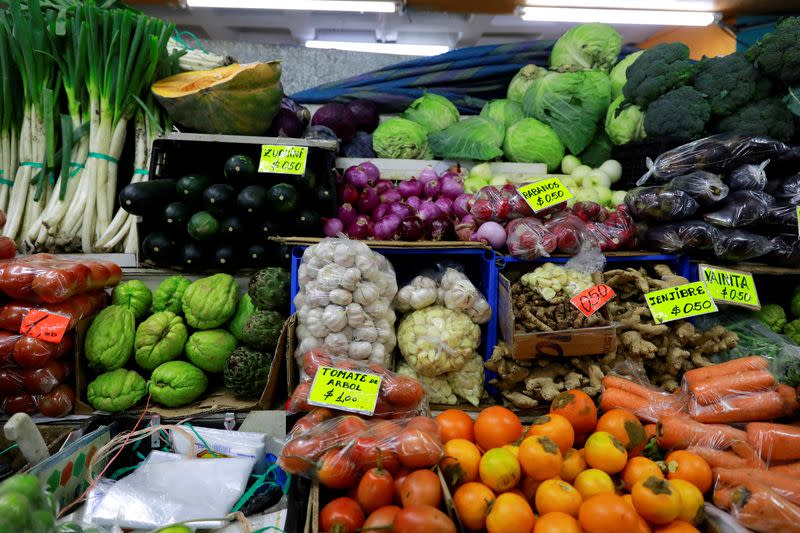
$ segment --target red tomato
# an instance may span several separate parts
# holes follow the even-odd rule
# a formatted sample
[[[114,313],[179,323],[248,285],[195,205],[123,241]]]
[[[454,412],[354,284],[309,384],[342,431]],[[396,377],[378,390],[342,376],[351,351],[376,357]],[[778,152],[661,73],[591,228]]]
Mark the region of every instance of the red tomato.
[[[39,401],[39,410],[41,414],[45,416],[56,417],[64,416],[71,412],[75,403],[75,394],[73,389],[68,385],[61,384],[48,393],[42,396]]]
[[[290,440],[285,446],[278,460],[279,465],[285,472],[296,474],[301,474],[307,472],[312,469],[316,460],[321,453],[320,441],[315,438],[309,438],[297,437]]]
[[[353,415],[350,415],[339,418],[335,428],[332,430],[334,434],[342,438],[342,439],[351,440],[358,436],[363,434],[366,432],[367,426],[366,422],[360,417]]]
[[[90,269],[84,263],[73,263],[64,267],[65,271],[69,272],[75,281],[75,292],[78,294],[88,291],[90,289],[89,284]]]
[[[381,466],[393,474],[397,473],[401,467],[398,455],[391,450],[388,443],[383,443],[372,437],[357,437],[354,442],[350,451],[352,459],[362,471],[375,467],[378,463],[378,458],[380,454]]]
[[[394,442],[397,436],[401,431],[402,428],[396,423],[388,420],[380,420],[370,424],[367,435],[375,438],[381,443],[385,443]]]
[[[417,380],[407,376],[398,375],[384,380],[381,390],[381,394],[390,403],[397,407],[407,409],[417,406],[422,400],[424,393],[422,386]]]
[[[89,268],[90,273],[87,284],[90,289],[100,289],[106,286],[107,281],[111,274],[105,263],[107,262],[91,261],[85,264]]]
[[[389,505],[392,503],[394,496],[394,481],[391,473],[384,469],[376,467],[371,469],[364,474],[359,482],[356,494],[356,499],[363,509],[367,514],[371,513],[381,507]]]
[[[37,411],[37,405],[33,396],[29,394],[24,393],[5,398],[2,403],[2,408],[5,413],[10,415],[20,412],[24,412],[28,414],[35,414]]]
[[[115,286],[120,283],[123,274],[121,269],[118,264],[110,261],[106,261],[105,264],[108,270],[108,277],[105,286],[108,287]]]
[[[41,270],[35,276],[32,281],[31,287],[37,296],[44,302],[53,303],[62,301],[75,294],[77,285],[76,277],[74,273],[63,269],[57,269]]]
[[[68,367],[62,363],[57,361],[49,361],[44,367],[37,369],[25,369],[23,372],[23,380],[26,391],[35,394],[45,394],[51,391],[60,383],[64,380],[67,375]]]
[[[58,351],[58,345],[50,343],[31,337],[25,336],[21,336],[14,346],[13,357],[16,363],[25,368],[34,369],[43,367],[54,358],[54,354]]]
[[[309,411],[314,408],[307,402],[311,387],[310,381],[305,383],[302,383],[297,386],[290,399],[287,409],[290,412],[298,412]]]
[[[346,489],[354,486],[357,480],[357,476],[358,470],[356,465],[345,450],[341,448],[332,448],[324,453],[319,460],[317,474],[320,484],[333,489]]]
[[[393,530],[397,533],[456,533],[456,529],[452,520],[443,512],[433,507],[425,505],[413,505],[398,512],[393,523]]]
[[[14,365],[13,352],[15,344],[20,337],[18,334],[14,334],[7,331],[0,331],[0,366]]]
[[[365,519],[364,512],[356,501],[350,498],[340,497],[327,504],[320,512],[320,525],[321,531],[330,533],[334,532],[339,533],[355,533],[363,526]]]
[[[312,348],[305,353],[303,363],[303,370],[310,380],[316,375],[317,369],[321,366],[326,366],[331,367],[333,364],[331,357],[323,348]]]
[[[16,247],[15,243],[11,238],[4,236],[0,236],[0,259],[10,259],[16,256]],[[5,214],[3,213],[1,218],[4,226],[5,220]]]
[[[9,302],[0,309],[0,327],[4,330],[0,336],[11,336],[15,334],[8,332],[18,332],[22,323],[23,318],[30,308],[29,304],[23,304],[20,302]]]
[[[442,498],[442,491],[439,477],[431,470],[423,469],[409,473],[403,482],[400,494],[401,501],[404,508],[414,505],[429,505],[434,507],[438,507]]]
[[[333,413],[330,409],[320,407],[315,408],[296,422],[292,430],[293,434],[301,435],[308,432],[322,422],[332,417]]]
[[[5,368],[0,368],[0,397],[7,396],[13,396],[23,392],[23,371]]]
[[[362,529],[364,531],[374,530],[379,531],[383,529],[391,531],[393,522],[397,514],[401,510],[399,506],[392,505],[388,505],[378,509],[370,514],[364,523]]]
[[[409,467],[416,468],[422,468],[431,466],[437,464],[443,455],[443,448],[439,438],[419,429],[405,429],[398,437],[398,442],[396,450],[402,464]]]
[[[439,436],[439,427],[435,420],[429,417],[423,416],[417,416],[410,419],[406,425],[406,429],[419,429],[433,435]]]
[[[0,273],[0,289],[13,298],[18,298],[30,300],[35,295],[32,287],[32,283],[36,275],[36,271],[28,265],[22,264],[16,264],[13,262],[6,265]]]

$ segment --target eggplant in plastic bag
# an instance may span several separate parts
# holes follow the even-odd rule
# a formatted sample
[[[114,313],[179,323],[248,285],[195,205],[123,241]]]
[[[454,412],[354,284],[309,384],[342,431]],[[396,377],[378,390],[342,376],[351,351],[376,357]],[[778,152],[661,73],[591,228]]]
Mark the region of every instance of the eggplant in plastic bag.
[[[800,240],[795,236],[778,235],[771,240],[773,248],[769,255],[769,259],[782,266],[793,267],[800,266]]]
[[[798,196],[800,198],[800,174],[795,174],[783,180],[778,186],[772,194],[777,198],[790,199],[794,199],[796,204]]]
[[[734,228],[748,225],[765,219],[776,202],[773,197],[765,193],[757,191],[737,191],[728,195],[726,199],[722,202],[717,210],[704,215],[704,221],[722,227]]]
[[[769,210],[769,214],[764,221],[769,223],[787,226],[787,230],[790,231],[793,227],[795,234],[797,231],[797,218],[796,205],[785,202],[778,202]]]
[[[648,172],[637,181],[637,186],[646,183],[651,177],[657,181],[663,182],[696,170],[703,170],[714,173],[720,174],[749,163],[758,163],[766,159],[786,159],[797,156],[792,148],[785,144],[766,137],[728,133],[724,133],[697,140],[668,151],[657,157],[655,162],[647,160]]]
[[[655,226],[648,228],[646,235],[647,243],[663,251],[671,252],[694,251],[711,251],[716,255],[719,251],[723,236],[720,230],[711,225],[701,221],[685,221],[676,223]]]
[[[625,202],[633,216],[638,219],[653,221],[670,221],[686,219],[694,214],[699,207],[698,202],[687,193],[669,186],[651,186],[634,188],[626,193]]]
[[[741,190],[746,190],[763,191],[767,184],[767,178],[765,168],[771,161],[768,159],[760,164],[747,164],[737,168],[732,171],[728,180],[728,185],[732,191]]]
[[[774,244],[766,237],[743,230],[733,229],[735,230],[721,230],[724,236],[722,240],[718,256],[723,259],[733,261],[744,261],[765,255],[773,250]]]
[[[728,195],[729,187],[723,183],[721,178],[717,175],[706,171],[697,171],[674,178],[670,183],[671,187],[684,191],[697,201],[700,205],[710,205],[723,199]]]

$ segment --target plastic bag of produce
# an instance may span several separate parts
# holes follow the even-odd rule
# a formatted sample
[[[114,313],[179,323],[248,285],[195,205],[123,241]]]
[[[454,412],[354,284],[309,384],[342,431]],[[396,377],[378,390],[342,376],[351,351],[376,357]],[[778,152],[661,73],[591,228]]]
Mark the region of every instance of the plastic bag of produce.
[[[717,483],[714,488],[713,499],[715,506],[731,513],[741,526],[758,533],[772,533],[776,531],[792,531],[797,529],[797,525],[800,521],[800,507],[781,493],[780,487],[786,487],[796,481],[789,475],[774,474],[770,477],[766,471],[757,471],[757,475],[750,469],[717,469]],[[789,489],[784,489],[784,495],[787,490],[793,492]]]
[[[46,394],[33,394],[26,392],[19,393],[0,398],[0,408],[8,416],[21,412],[31,415],[38,413],[48,417],[60,417],[65,416],[73,410],[76,400],[75,392],[71,385],[63,384],[58,384]]]
[[[767,159],[759,164],[747,164],[732,170],[727,181],[731,191],[744,190],[763,191],[767,184],[767,178],[765,169],[771,160]]]
[[[717,251],[717,257],[731,261],[743,261],[766,255],[772,251],[773,245],[769,238],[743,230],[734,229],[732,230],[721,230],[723,234],[723,238]]]
[[[506,245],[510,254],[515,257],[530,260],[542,257],[547,257],[557,248],[558,238],[550,232],[539,219],[531,217],[512,220],[507,224],[506,229],[507,240]]]
[[[792,148],[785,144],[765,137],[726,133],[697,140],[668,151],[658,156],[654,162],[648,160],[648,172],[637,181],[637,185],[642,185],[652,178],[656,181],[663,182],[696,170],[702,170],[718,174],[722,174],[746,164],[759,163],[767,159],[786,159],[797,157]]]
[[[720,176],[709,172],[701,171],[696,171],[688,174],[673,178],[669,185],[676,189],[682,190],[687,193],[701,205],[708,205],[721,200],[728,195],[729,187],[722,182]]]
[[[485,324],[491,317],[491,307],[486,299],[467,276],[457,268],[447,267],[439,280],[436,303],[454,311],[464,313],[476,324]]]
[[[616,210],[609,214],[605,221],[601,222],[589,222],[586,226],[586,231],[592,238],[602,252],[629,249],[635,249],[637,241],[637,235],[636,226],[626,206],[619,206]]]
[[[797,215],[796,206],[790,203],[782,202],[776,202],[770,209],[764,220],[766,223],[786,226],[780,230],[792,233],[797,234]]]
[[[397,291],[394,302],[394,308],[401,313],[425,308],[436,303],[438,292],[438,284],[436,280],[429,276],[425,275],[418,275]]]
[[[648,243],[660,250],[669,252],[698,251],[710,251],[716,255],[721,246],[723,235],[719,229],[702,221],[684,221],[675,223],[648,227],[645,237]]]
[[[24,301],[15,300],[0,306],[0,329],[8,331],[18,332],[27,313],[34,309],[45,311],[49,313],[70,317],[67,326],[67,330],[73,329],[80,319],[94,316],[99,310],[103,308],[108,300],[108,296],[103,290],[74,296],[66,301],[57,304],[39,305]]]
[[[607,412],[613,409],[625,409],[636,415],[639,419],[655,422],[662,416],[675,414],[680,412],[685,399],[682,395],[669,393],[652,386],[649,382],[641,364],[630,362],[625,362],[603,378],[603,389],[599,404],[602,410]]]
[[[795,267],[800,266],[800,242],[796,236],[790,236],[780,235],[771,239],[773,248],[768,257],[768,261],[774,261],[776,264],[789,267]]]
[[[586,223],[579,217],[570,213],[563,212],[555,214],[545,222],[545,228],[555,236],[557,241],[556,247],[559,252],[573,255],[578,253],[584,245],[598,247],[598,245],[594,240],[587,230]]]
[[[627,192],[625,199],[625,203],[634,217],[641,220],[654,221],[671,221],[687,219],[693,215],[699,208],[698,202],[688,193],[670,186],[649,186],[647,187],[637,187]]]
[[[489,186],[483,187],[475,194],[470,209],[470,213],[478,222],[492,221],[500,223],[519,218],[533,216],[533,210],[513,185],[508,184],[500,188]]]
[[[795,205],[800,202],[800,174],[796,174],[781,180],[771,193],[776,198],[786,200]]]
[[[721,227],[734,228],[749,225],[765,219],[775,204],[775,199],[768,194],[758,191],[736,191],[728,195],[715,211],[705,214],[703,218],[707,222]]]

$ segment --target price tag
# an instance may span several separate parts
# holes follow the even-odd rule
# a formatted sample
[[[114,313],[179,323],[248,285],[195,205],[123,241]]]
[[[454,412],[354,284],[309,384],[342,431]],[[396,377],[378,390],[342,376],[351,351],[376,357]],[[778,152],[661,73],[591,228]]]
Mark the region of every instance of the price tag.
[[[321,366],[316,373],[309,394],[308,403],[312,405],[332,408],[371,416],[374,412],[382,380],[380,376],[371,373]]]
[[[701,264],[699,266],[700,278],[705,284],[712,298],[716,301],[756,309],[761,308],[753,277],[750,273]]]
[[[282,174],[303,175],[305,172],[308,149],[307,147],[286,146],[278,145],[262,145],[261,156],[258,171],[260,173],[273,173]]]
[[[556,177],[542,180],[519,187],[518,190],[525,200],[530,206],[535,213],[546,208],[566,201],[574,196],[559,178]]]
[[[69,316],[52,313],[38,309],[32,309],[23,318],[20,328],[20,334],[36,338],[51,343],[60,343],[68,327],[70,320]]]
[[[611,299],[616,295],[612,288],[604,284],[600,284],[585,290],[572,298],[570,302],[582,312],[587,318],[596,312],[606,304]]]
[[[659,324],[671,321],[714,312],[718,310],[703,281],[699,281],[650,292],[645,294],[646,299],[655,323]]]

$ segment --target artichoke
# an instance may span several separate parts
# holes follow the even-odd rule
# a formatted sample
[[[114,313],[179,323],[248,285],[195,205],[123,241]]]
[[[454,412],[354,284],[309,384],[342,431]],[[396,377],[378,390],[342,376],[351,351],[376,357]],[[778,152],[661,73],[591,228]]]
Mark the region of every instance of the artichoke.
[[[169,407],[179,407],[190,403],[197,399],[207,388],[208,380],[203,371],[186,361],[170,361],[160,365],[153,371],[149,385],[149,391],[153,399],[160,404]]]
[[[231,354],[224,371],[224,386],[237,397],[251,398],[259,396],[263,390],[267,380],[272,359],[272,355],[245,347],[239,347]]]
[[[147,381],[134,371],[120,368],[100,375],[88,385],[87,392],[88,402],[97,410],[109,412],[117,412],[126,410],[132,407],[147,394]]]
[[[111,305],[100,312],[94,319],[88,330],[84,347],[85,356],[91,367],[98,368],[108,371],[120,368],[126,364],[133,350],[134,341],[135,318],[132,311],[127,307]]]
[[[182,313],[182,302],[183,296],[186,290],[191,284],[190,280],[180,275],[176,275],[167,278],[160,283],[153,295],[152,300],[152,307],[154,312],[169,311],[178,314]]]
[[[245,293],[239,300],[233,317],[228,326],[229,331],[239,340],[243,342],[243,329],[248,320],[255,310],[249,294]]]
[[[242,342],[248,346],[255,349],[265,351],[273,351],[277,343],[285,318],[286,317],[275,311],[262,310],[264,311],[255,311],[247,320],[242,330]]]
[[[220,326],[229,320],[235,311],[238,292],[238,287],[234,278],[227,274],[216,274],[212,276],[200,279],[194,282],[185,290],[182,301],[182,308],[189,326],[198,329],[212,329]]]
[[[140,318],[151,309],[152,295],[150,290],[141,280],[129,280],[121,283],[115,287],[112,293],[112,304],[126,307],[132,311],[136,319]]]
[[[189,361],[204,371],[217,373],[224,370],[227,360],[237,345],[237,339],[228,331],[221,329],[194,332],[189,338],[185,345],[185,353]]]
[[[290,274],[284,269],[276,267],[269,267],[256,273],[251,279],[249,283],[248,292],[253,306],[257,309],[269,310],[286,308],[288,306],[290,294]]]
[[[164,363],[180,356],[188,336],[187,330],[181,317],[170,311],[162,311],[151,316],[140,324],[136,332],[134,344],[135,348],[135,358],[138,365],[146,370],[152,370]]]

